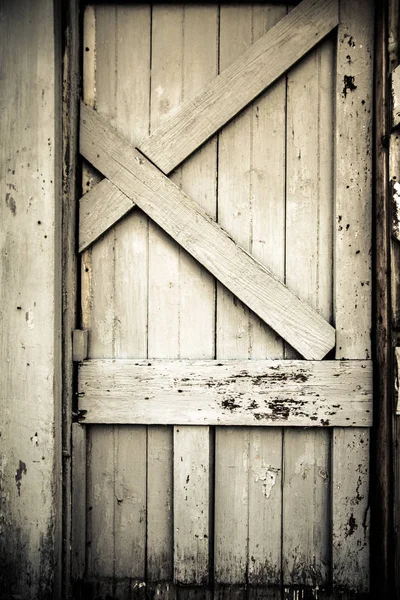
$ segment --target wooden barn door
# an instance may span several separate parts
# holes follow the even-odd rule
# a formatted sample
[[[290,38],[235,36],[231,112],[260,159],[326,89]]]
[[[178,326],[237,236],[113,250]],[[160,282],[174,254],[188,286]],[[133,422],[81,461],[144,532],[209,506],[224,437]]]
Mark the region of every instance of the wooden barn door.
[[[81,254],[81,328],[88,331],[88,356],[77,347],[86,334],[76,332],[77,383],[77,407],[73,429],[73,527],[72,560],[76,597],[103,599],[159,598],[316,599],[360,597],[369,590],[369,428],[372,422],[371,311],[371,188],[373,3],[369,0],[304,0],[295,7],[277,3],[154,5],[103,3],[85,6],[83,30],[83,97],[80,133],[83,175],[79,220],[79,250]]]

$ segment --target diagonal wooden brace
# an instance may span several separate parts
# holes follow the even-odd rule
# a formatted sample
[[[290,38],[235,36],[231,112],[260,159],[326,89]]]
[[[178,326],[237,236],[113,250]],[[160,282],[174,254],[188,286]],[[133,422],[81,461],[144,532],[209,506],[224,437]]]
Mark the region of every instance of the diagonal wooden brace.
[[[194,201],[183,192],[167,177],[111,127],[95,110],[81,104],[80,150],[82,155],[110,180],[117,187],[219,280],[225,286],[307,359],[322,359],[335,344],[335,330],[314,310],[293,293],[267,269],[233,241],[231,237]]]
[[[274,27],[255,43],[237,60],[212,81],[193,99],[184,104],[181,108],[149,137],[139,143],[138,148],[167,175],[169,173],[290,68],[337,26],[339,18],[338,13],[338,0],[304,0]],[[104,180],[80,200],[80,217],[79,250],[82,251],[131,209],[133,205],[132,201],[111,183]]]

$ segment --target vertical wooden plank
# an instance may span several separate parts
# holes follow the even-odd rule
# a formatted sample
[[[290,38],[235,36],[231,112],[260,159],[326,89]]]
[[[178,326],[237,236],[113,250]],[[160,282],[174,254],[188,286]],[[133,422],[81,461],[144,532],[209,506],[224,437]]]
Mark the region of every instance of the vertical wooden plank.
[[[251,109],[251,137],[250,208],[252,216],[251,254],[281,279],[285,277],[285,155],[286,81],[285,76],[254,103]],[[280,596],[281,570],[282,458],[282,431],[264,428],[250,428],[249,433],[249,466],[248,479],[249,483],[248,580],[248,597],[253,600],[257,598],[276,598]],[[283,358],[283,340],[258,319],[251,315],[251,358]],[[254,5],[252,11],[252,41],[256,40],[284,17],[287,11],[286,6]]]
[[[210,435],[208,427],[174,427],[174,580],[187,586],[209,584],[210,498]],[[179,267],[180,318],[179,323],[180,356],[184,358],[214,358],[215,287],[214,279],[184,251],[180,250]],[[217,75],[218,6],[190,6],[186,5],[182,11],[182,84],[181,101],[187,101]],[[185,162],[179,170],[179,178],[182,189],[190,195],[212,215],[216,216],[216,137]],[[187,589],[184,597],[196,598],[199,592]]]
[[[334,57],[332,40],[326,40],[288,73],[287,137],[286,282],[303,299],[312,305],[328,320],[332,318],[332,240],[333,158],[332,132],[333,112],[333,77]],[[321,429],[302,431],[286,429],[284,435],[283,541],[283,580],[285,586],[310,586],[316,589],[327,586],[329,575],[329,511],[330,478],[329,474],[330,446],[329,432]],[[288,347],[285,355],[292,358],[297,354]],[[288,594],[301,593],[294,590]]]
[[[106,577],[113,577],[115,556],[114,503],[114,426],[98,426],[88,429],[88,514],[87,519],[88,560],[87,571],[89,578]],[[90,358],[115,357],[114,322],[115,307],[114,300],[114,243],[115,239],[114,230],[110,229],[92,248],[90,264],[84,267],[90,269],[91,284],[90,313],[90,341],[89,354]],[[96,68],[84,85],[88,97],[102,113],[114,117],[115,113],[114,99],[110,90],[114,87],[113,80],[115,76],[115,38],[113,34],[115,19],[115,9],[111,7],[96,7],[94,11],[91,26],[95,33],[95,40],[84,47],[95,47],[95,56],[88,65]],[[104,68],[110,71],[109,85],[103,85],[105,78]],[[97,70],[97,64],[101,66],[100,74]],[[84,314],[82,319],[89,319]]]
[[[89,576],[98,577],[129,578],[143,580],[145,576],[146,526],[146,473],[147,437],[145,427],[99,427],[90,432],[89,516],[91,549],[89,555]],[[147,247],[148,229],[147,220],[140,211],[135,211],[98,241],[91,250],[90,259],[84,258],[84,278],[89,279],[91,287],[90,302],[86,302],[86,308],[90,313],[90,357],[145,357],[147,352]],[[95,70],[95,81],[89,67],[84,69],[89,100],[95,102],[97,109],[111,119],[115,127],[133,142],[144,135],[148,127],[149,100],[150,9],[143,7],[123,7],[102,6],[95,9],[95,28],[89,23],[88,32],[95,30],[96,40],[96,58],[90,59],[92,43],[85,43],[90,64]],[[102,581],[96,584],[102,589]]]
[[[90,522],[89,502],[90,494],[87,495],[87,479],[89,472],[86,467],[88,458],[87,453],[87,427],[73,425],[72,450],[73,479],[72,484],[72,564],[76,581],[83,577],[88,568],[87,559],[90,554]],[[87,6],[84,11],[83,20],[83,98],[88,105],[95,107],[95,71],[96,49],[95,10],[93,6]],[[90,330],[91,321],[92,289],[91,248],[81,254],[81,328]],[[97,178],[88,164],[82,163],[82,191],[89,191],[97,182]],[[91,340],[89,330],[89,349]]]
[[[114,578],[114,546],[115,542],[114,521],[114,426],[90,426],[87,435],[87,458],[88,462],[87,479],[87,573],[90,580],[104,577]]]
[[[224,429],[216,431],[215,563],[215,577],[218,584],[236,584],[229,593],[241,597],[245,594],[243,585],[250,583],[248,597],[274,597],[276,590],[266,587],[280,585],[281,543],[280,539],[281,491],[281,430],[272,432],[266,429]],[[234,238],[279,276],[284,276],[284,231],[285,81],[277,84],[221,132],[219,140],[219,189],[218,220]],[[278,358],[283,356],[283,345],[281,340],[223,288],[218,285],[217,308],[217,356],[227,358]],[[222,6],[220,22],[221,26],[220,49],[221,70],[278,21],[286,12],[286,7],[258,6]],[[229,591],[219,585],[216,597],[224,598]],[[268,195],[265,188],[265,179],[269,182]]]
[[[146,573],[146,491],[147,431],[145,426],[132,427],[115,427],[115,579],[129,578],[143,581]],[[115,355],[120,358],[145,358],[147,354],[147,317],[148,219],[141,211],[135,210],[115,227],[115,264],[114,268],[115,302],[114,331],[115,341]],[[115,125],[130,142],[135,143],[148,132],[150,73],[150,6],[121,5],[116,8],[115,23],[115,88],[108,84],[115,97]],[[107,79],[107,70],[103,75]]]
[[[209,427],[187,426],[185,427],[174,427],[174,476],[173,480],[174,488],[174,578],[177,583],[188,583],[202,585],[207,585],[209,578],[209,492],[210,462]]]
[[[338,32],[336,95],[336,114],[335,231],[335,312],[337,336],[336,359],[363,359],[371,357],[371,227],[372,167],[371,163],[372,145],[372,66],[374,10],[373,3],[363,0],[356,1],[342,0],[340,9],[341,21]],[[368,498],[369,432],[336,428],[333,440],[333,555],[333,581],[335,587],[365,592],[369,590],[369,523]]]
[[[216,598],[224,598],[224,588],[219,589],[221,584],[241,584],[236,590],[237,598],[245,597],[245,586],[247,582],[248,556],[248,509],[249,431],[243,428],[217,428],[215,446],[215,537],[214,542]],[[218,176],[218,220],[237,242],[249,249],[251,235],[251,214],[249,210],[249,178],[251,166],[251,150],[249,142],[251,127],[251,111],[247,110],[223,129],[219,135]],[[249,310],[218,283],[217,288],[217,315],[216,358],[250,358]],[[244,5],[220,5],[220,71],[230,65],[252,42],[252,7]]]
[[[86,497],[86,434],[85,427],[75,422],[72,426],[72,438],[71,442],[72,454],[72,467],[73,481],[71,498],[72,510],[71,539],[72,543],[71,552],[71,573],[72,581],[79,582],[83,580],[86,564],[86,512],[87,508]]]
[[[148,427],[148,489],[147,572],[149,581],[164,581],[171,582],[173,577],[173,540],[172,535],[173,435],[172,428]],[[171,358],[179,356],[179,247],[151,221],[149,227],[149,258],[148,339],[148,357],[153,358]],[[154,130],[173,109],[180,104],[182,90],[181,80],[183,27],[182,29],[183,10],[181,6],[154,5],[152,9],[151,89],[150,132]],[[168,598],[168,592],[164,585],[159,591]],[[179,182],[175,174],[175,182]]]

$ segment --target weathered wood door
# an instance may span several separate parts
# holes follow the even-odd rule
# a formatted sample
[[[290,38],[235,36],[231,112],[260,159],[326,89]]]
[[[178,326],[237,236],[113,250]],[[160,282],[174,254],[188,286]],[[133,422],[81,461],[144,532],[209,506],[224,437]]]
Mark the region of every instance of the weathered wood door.
[[[77,421],[73,426],[73,573],[77,596],[100,598],[346,598],[369,592],[368,491],[369,428],[372,421],[370,342],[371,308],[371,162],[373,3],[369,0],[305,0],[296,7],[279,4],[150,5],[102,3],[85,7],[83,31],[83,97],[80,138],[83,167],[83,191],[79,219],[79,247],[81,254],[81,327],[89,331],[88,360],[79,363]]]

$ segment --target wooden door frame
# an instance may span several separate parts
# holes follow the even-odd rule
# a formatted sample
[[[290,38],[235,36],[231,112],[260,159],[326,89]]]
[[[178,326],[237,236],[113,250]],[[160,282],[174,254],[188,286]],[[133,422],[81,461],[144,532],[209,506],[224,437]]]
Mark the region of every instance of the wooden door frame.
[[[399,0],[385,0],[381,3],[376,3],[374,131],[374,219],[375,223],[373,257],[373,287],[374,316],[372,325],[375,371],[375,422],[372,432],[371,481],[375,482],[371,490],[372,517],[371,522],[371,547],[375,549],[371,556],[371,591],[383,598],[391,598],[400,592],[400,567],[395,568],[399,552],[394,527],[399,528],[399,515],[394,522],[393,499],[400,500],[399,494],[394,495],[394,485],[399,486],[394,470],[394,444],[396,440],[393,401],[394,376],[392,347],[395,340],[391,326],[390,217],[389,170],[388,162],[389,106],[388,57],[390,16],[398,10]],[[71,489],[72,481],[71,458],[72,452],[71,441],[76,373],[72,360],[72,330],[78,326],[79,314],[79,263],[77,257],[76,221],[79,184],[78,122],[81,85],[81,2],[77,0],[62,0],[63,92],[62,96],[63,166],[62,209],[62,255],[63,373],[63,434],[63,599],[72,598],[71,579]],[[399,44],[394,52],[399,56]]]

